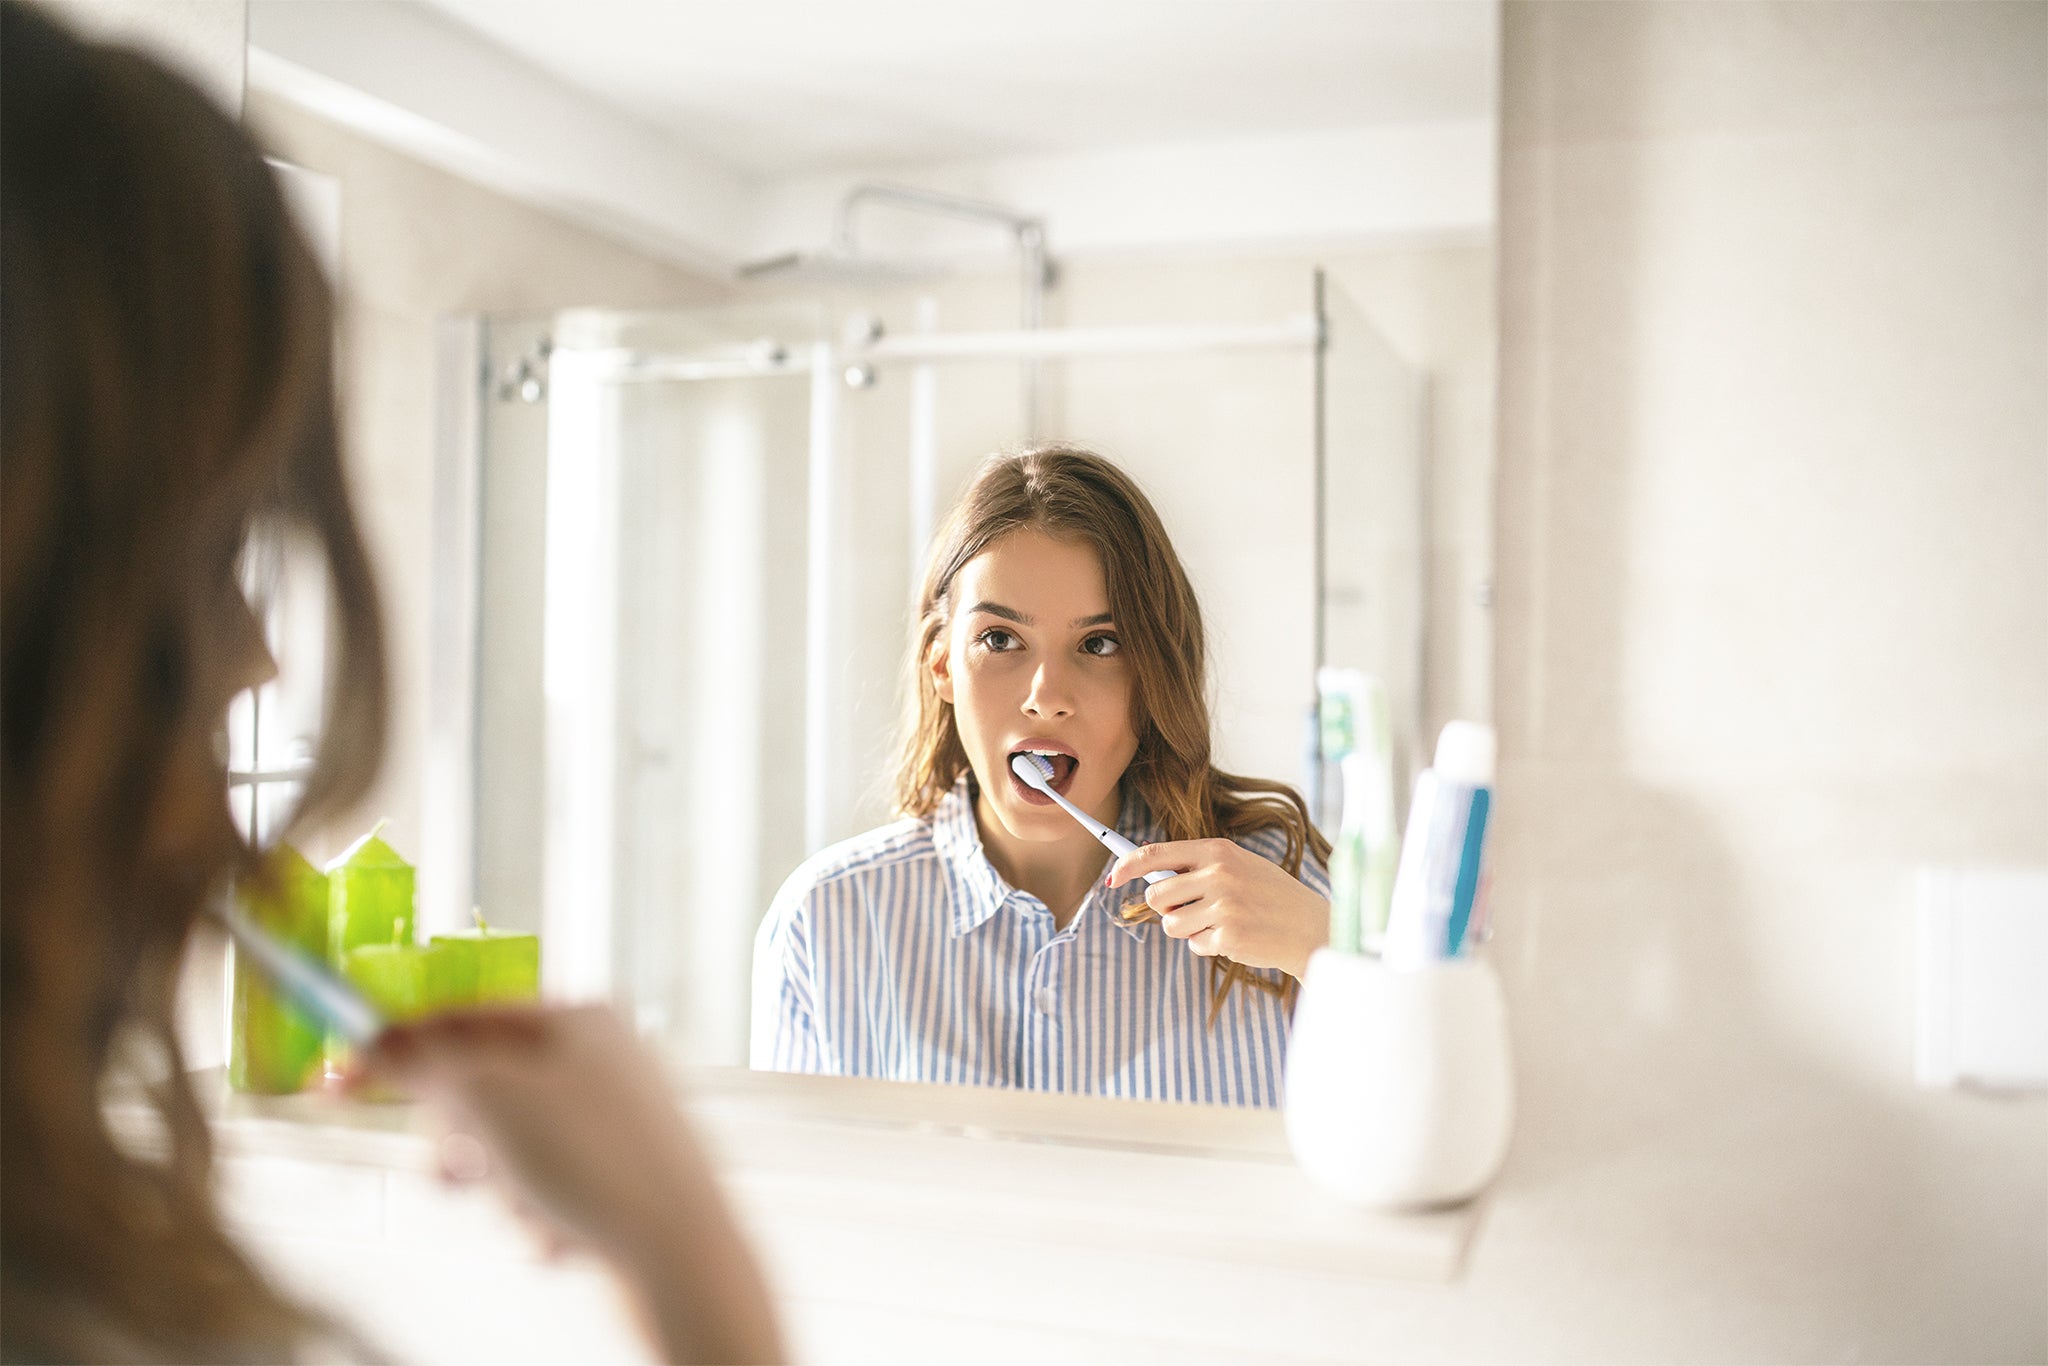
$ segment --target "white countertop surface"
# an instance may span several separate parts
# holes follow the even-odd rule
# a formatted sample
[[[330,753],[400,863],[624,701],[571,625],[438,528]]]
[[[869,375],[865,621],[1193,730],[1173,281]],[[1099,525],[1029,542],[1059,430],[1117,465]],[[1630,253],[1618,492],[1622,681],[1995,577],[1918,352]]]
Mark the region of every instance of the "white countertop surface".
[[[1002,1230],[1007,1237],[1141,1253],[1169,1250],[1175,1258],[1438,1281],[1454,1278],[1479,1220],[1479,1205],[1391,1215],[1345,1208],[1313,1188],[1291,1164],[1278,1112],[708,1068],[679,1071],[681,1102],[705,1137],[735,1200],[758,1212],[887,1221],[939,1231]],[[366,1103],[316,1091],[289,1097],[233,1093],[219,1068],[194,1074],[222,1158],[292,1159],[423,1174],[434,1168],[433,1140],[419,1106]]]

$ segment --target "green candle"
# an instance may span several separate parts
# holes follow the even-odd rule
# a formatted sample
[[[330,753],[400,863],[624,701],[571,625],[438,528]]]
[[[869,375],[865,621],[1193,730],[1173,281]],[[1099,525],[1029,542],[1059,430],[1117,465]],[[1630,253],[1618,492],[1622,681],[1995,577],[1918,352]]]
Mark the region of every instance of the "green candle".
[[[380,820],[373,829],[328,865],[329,898],[328,951],[333,966],[346,975],[348,953],[365,946],[414,945],[414,915],[415,869],[380,838],[387,821]],[[337,1075],[350,1050],[339,1037],[329,1037],[326,1053],[327,1071]]]
[[[363,945],[411,944],[414,939],[415,869],[379,837],[386,821],[382,821],[329,865],[329,954],[338,968],[347,952]]]
[[[235,954],[230,975],[228,1079],[235,1090],[273,1094],[296,1092],[304,1087],[320,1059],[324,1040],[323,1028],[278,994],[266,976],[240,954]],[[328,879],[290,845],[281,845],[271,854],[270,879],[238,886],[236,895],[245,915],[286,944],[319,959],[327,956],[329,894]]]
[[[473,911],[475,929],[432,936],[432,946],[447,951],[450,956],[443,970],[452,987],[466,979],[474,982],[470,1002],[482,1005],[538,1000],[539,992],[539,940],[536,934],[504,931],[488,925],[479,911]]]
[[[362,945],[345,951],[340,971],[391,1024],[419,1018],[431,1009],[427,985],[430,950],[409,942]],[[360,1099],[373,1102],[403,1101],[407,1096],[389,1083],[373,1078],[359,1084],[354,1094]],[[330,1045],[330,1065],[346,1054],[346,1045]]]
[[[360,946],[349,950],[343,957],[342,973],[390,1022],[395,1023],[417,1018],[428,1009],[426,978],[428,952],[411,942]]]
[[[436,1011],[473,1005],[477,998],[477,957],[466,942],[451,941],[447,936],[435,936],[426,948],[425,993],[428,1010]]]

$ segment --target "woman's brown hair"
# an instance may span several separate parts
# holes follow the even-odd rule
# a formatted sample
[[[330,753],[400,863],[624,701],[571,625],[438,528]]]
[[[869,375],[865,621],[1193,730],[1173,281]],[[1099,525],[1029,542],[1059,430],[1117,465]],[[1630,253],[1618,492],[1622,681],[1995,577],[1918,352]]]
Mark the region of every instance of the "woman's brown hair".
[[[302,528],[324,549],[330,587],[331,669],[323,741],[298,812],[301,820],[334,812],[364,791],[382,750],[386,713],[382,635],[367,554],[349,509],[335,434],[330,302],[318,267],[289,220],[273,175],[242,131],[195,88],[137,52],[79,41],[34,8],[0,3],[0,670],[0,1154],[0,1353],[18,1358],[285,1358],[318,1324],[265,1282],[226,1234],[212,1196],[210,1142],[172,1028],[180,955],[207,900],[259,864],[232,824],[217,743],[230,670],[238,557],[252,524]],[[168,1064],[152,1093],[168,1141],[154,1158],[124,1152],[102,1117],[102,1088],[137,1046]]]
[[[1197,597],[1153,506],[1133,480],[1107,458],[1077,446],[1050,445],[987,460],[937,536],[921,587],[910,659],[910,715],[897,773],[896,800],[901,814],[928,817],[969,765],[950,704],[924,683],[925,661],[950,624],[952,584],[962,569],[997,540],[1027,527],[1092,546],[1101,559],[1122,655],[1133,679],[1131,720],[1138,747],[1123,777],[1172,841],[1279,831],[1286,841],[1282,866],[1298,877],[1306,855],[1326,863],[1330,846],[1313,824],[1300,795],[1284,784],[1226,773],[1211,764],[1211,722],[1206,691],[1206,643]],[[1240,965],[1216,958],[1217,986],[1211,1016],[1234,980],[1276,989]]]

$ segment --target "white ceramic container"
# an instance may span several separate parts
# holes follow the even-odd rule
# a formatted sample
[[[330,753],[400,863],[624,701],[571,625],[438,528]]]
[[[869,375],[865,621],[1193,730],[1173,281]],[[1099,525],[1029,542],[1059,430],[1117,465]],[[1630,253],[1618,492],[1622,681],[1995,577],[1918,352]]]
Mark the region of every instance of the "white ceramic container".
[[[1413,969],[1389,969],[1378,958],[1320,950],[1313,956],[1295,1011],[1284,1096],[1286,1129],[1297,1162],[1316,1183],[1347,1202],[1386,1210],[1456,1203],[1484,1190],[1502,1167],[1512,1128],[1512,1070],[1503,997],[1497,975],[1483,958],[1456,958]]]

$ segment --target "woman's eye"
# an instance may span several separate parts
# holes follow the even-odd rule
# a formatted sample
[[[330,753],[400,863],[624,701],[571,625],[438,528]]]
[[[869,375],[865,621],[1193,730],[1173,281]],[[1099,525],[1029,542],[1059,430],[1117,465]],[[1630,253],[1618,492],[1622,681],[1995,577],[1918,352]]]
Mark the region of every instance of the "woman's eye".
[[[1006,651],[1014,647],[1017,642],[1015,635],[1003,628],[991,627],[980,632],[976,638],[977,643],[994,652]]]
[[[1115,636],[1103,634],[1087,637],[1082,643],[1081,648],[1083,652],[1100,657],[1114,656],[1120,649],[1120,644]]]

